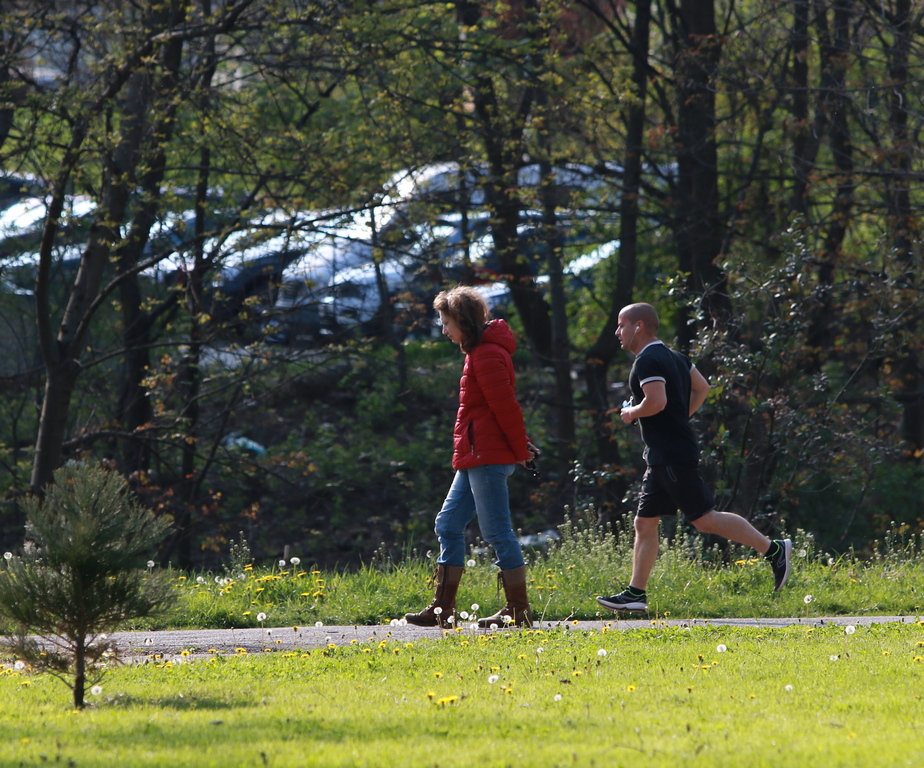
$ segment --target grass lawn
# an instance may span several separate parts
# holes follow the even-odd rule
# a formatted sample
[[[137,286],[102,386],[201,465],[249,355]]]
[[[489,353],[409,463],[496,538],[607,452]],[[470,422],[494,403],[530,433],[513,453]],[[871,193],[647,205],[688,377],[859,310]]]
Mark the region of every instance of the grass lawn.
[[[222,766],[543,766],[900,766],[924,764],[924,626],[918,624],[772,629],[671,627],[655,622],[651,628],[622,631],[516,631],[487,634],[453,633],[441,638],[407,644],[390,640],[297,652],[216,656],[187,663],[153,663],[113,668],[82,713],[69,710],[69,691],[57,680],[8,667],[0,677],[4,706],[0,711],[0,766]]]

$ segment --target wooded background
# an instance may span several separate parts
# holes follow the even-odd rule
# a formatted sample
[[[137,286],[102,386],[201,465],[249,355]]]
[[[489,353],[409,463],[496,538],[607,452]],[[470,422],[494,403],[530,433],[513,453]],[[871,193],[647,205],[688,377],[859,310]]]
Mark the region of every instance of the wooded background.
[[[921,235],[924,7],[909,0],[708,0],[445,2],[286,0],[72,0],[1,0],[0,16],[0,162],[12,202],[27,193],[45,202],[36,224],[0,239],[2,539],[6,549],[22,543],[21,496],[40,489],[64,461],[101,457],[126,474],[144,502],[175,519],[175,532],[161,557],[182,566],[218,563],[241,532],[260,558],[296,553],[306,562],[341,564],[435,546],[431,523],[450,481],[451,431],[461,356],[448,342],[403,333],[412,298],[387,292],[375,331],[308,348],[268,344],[265,330],[278,286],[271,280],[222,304],[213,287],[235,254],[235,237],[314,231],[331,211],[375,213],[395,199],[388,183],[398,171],[446,163],[479,176],[498,278],[510,290],[508,318],[521,338],[518,384],[532,438],[543,447],[541,481],[519,472],[512,482],[516,524],[529,534],[554,526],[569,514],[593,514],[602,524],[632,514],[640,454],[638,439],[615,418],[630,362],[613,337],[618,309],[633,301],[651,301],[662,312],[662,338],[691,355],[716,387],[696,423],[720,506],[744,514],[769,533],[805,529],[832,551],[863,550],[883,535],[920,533],[924,516]],[[562,237],[563,221],[582,222],[611,253],[577,278],[569,267],[590,250]],[[521,234],[525,212],[538,217],[543,240],[537,258],[525,259]],[[179,253],[186,265],[165,282],[150,271]],[[413,214],[420,221],[448,207],[445,199],[422,201]],[[563,168],[578,168],[588,183],[565,189],[560,181]],[[466,247],[463,280],[480,277]],[[534,169],[538,183],[522,183],[526,167]],[[373,262],[387,249],[373,237]],[[432,291],[450,283],[441,271]]]

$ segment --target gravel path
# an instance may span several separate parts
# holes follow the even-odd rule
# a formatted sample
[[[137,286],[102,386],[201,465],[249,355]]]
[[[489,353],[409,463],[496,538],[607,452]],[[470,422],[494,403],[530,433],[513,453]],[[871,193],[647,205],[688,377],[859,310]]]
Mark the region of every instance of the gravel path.
[[[116,633],[111,637],[117,644],[124,659],[142,661],[159,654],[162,658],[179,655],[185,651],[196,657],[216,652],[224,654],[238,652],[243,649],[250,653],[305,650],[335,644],[378,642],[384,639],[399,642],[437,640],[444,636],[444,630],[409,626],[374,625],[370,626],[323,626],[258,628],[215,630],[176,630]],[[874,616],[818,618],[657,620],[653,619],[623,618],[614,614],[613,619],[570,622],[544,622],[533,629],[595,630],[607,625],[612,631],[655,626],[697,626],[782,627],[794,625],[815,626],[833,625],[844,626],[852,624],[857,626],[885,623],[917,623],[921,618],[917,616]],[[524,631],[512,629],[499,631]]]

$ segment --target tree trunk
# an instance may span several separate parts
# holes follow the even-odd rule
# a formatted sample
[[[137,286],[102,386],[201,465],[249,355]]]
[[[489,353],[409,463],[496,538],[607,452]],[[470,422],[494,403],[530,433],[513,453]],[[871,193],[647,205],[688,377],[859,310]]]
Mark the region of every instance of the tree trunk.
[[[723,227],[720,220],[714,79],[715,72],[721,53],[721,41],[716,30],[714,0],[684,0],[679,8],[676,62],[678,113],[678,128],[676,150],[678,169],[677,202],[675,233],[680,270],[689,275],[688,288],[695,296],[701,296],[702,310],[714,325],[725,327],[731,310],[724,271],[715,263],[721,252]],[[684,307],[680,313],[677,331],[681,348],[687,349],[695,335],[694,325],[689,322],[689,313]]]
[[[507,109],[500,105],[490,73],[492,69],[491,61],[475,60],[471,66],[476,73],[472,97],[477,126],[487,159],[489,176],[486,188],[486,197],[492,220],[492,236],[503,279],[507,282],[513,302],[522,320],[527,337],[537,355],[547,357],[551,354],[551,324],[548,307],[525,260],[520,252],[518,231],[522,206],[520,199],[518,173],[524,155],[523,132],[535,101],[535,89],[531,86],[524,86],[515,107]],[[473,27],[481,22],[482,6],[473,2],[459,2],[457,6],[458,18],[463,26]],[[506,122],[500,118],[505,115],[511,119]]]
[[[811,368],[816,371],[821,368],[833,344],[839,319],[833,303],[832,288],[841,256],[841,249],[849,227],[854,200],[853,155],[848,117],[850,101],[846,91],[846,78],[850,62],[850,22],[852,18],[852,0],[842,0],[835,5],[833,33],[829,32],[824,14],[818,16],[822,46],[822,108],[829,126],[829,138],[833,161],[836,190],[829,222],[819,257],[818,279],[819,287],[816,293],[816,302],[810,313],[807,343],[811,350]]]
[[[645,125],[649,66],[648,55],[651,13],[650,0],[637,0],[635,26],[632,33],[631,50],[633,57],[632,83],[634,96],[626,112],[626,149],[620,207],[620,244],[618,256],[616,284],[608,317],[596,340],[585,355],[585,376],[588,400],[594,425],[597,452],[603,464],[617,465],[621,460],[617,442],[613,436],[609,401],[607,371],[612,360],[621,348],[615,336],[619,310],[632,302],[637,272],[639,206],[642,172],[642,154]]]
[[[886,202],[893,249],[898,260],[899,284],[910,287],[919,283],[915,264],[915,245],[920,239],[920,225],[911,201],[910,182],[912,175],[912,159],[917,149],[916,143],[909,134],[908,84],[909,80],[909,53],[911,38],[910,0],[896,0],[890,21],[892,45],[887,49],[890,89],[890,116],[889,123],[890,145],[886,152]],[[918,352],[907,344],[899,353],[898,376],[899,385],[895,395],[902,408],[900,434],[910,456],[920,457],[924,448],[924,372]],[[917,338],[917,322],[911,320],[908,329],[910,338]]]

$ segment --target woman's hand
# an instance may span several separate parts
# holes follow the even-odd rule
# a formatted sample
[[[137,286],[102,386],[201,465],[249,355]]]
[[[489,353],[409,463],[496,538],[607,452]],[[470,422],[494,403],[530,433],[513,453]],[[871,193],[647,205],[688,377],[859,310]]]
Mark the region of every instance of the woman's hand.
[[[541,450],[539,448],[529,441],[527,441],[527,446],[529,454],[529,458],[518,463],[522,466],[525,467],[541,454]]]

